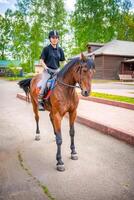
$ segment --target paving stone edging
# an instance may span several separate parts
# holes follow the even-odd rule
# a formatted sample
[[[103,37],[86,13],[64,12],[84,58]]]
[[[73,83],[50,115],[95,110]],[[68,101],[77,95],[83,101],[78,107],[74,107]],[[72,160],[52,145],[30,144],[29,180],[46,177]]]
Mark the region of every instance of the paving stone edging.
[[[130,135],[130,134],[118,129],[116,129],[106,125],[104,125],[98,122],[90,120],[91,119],[86,119],[82,117],[78,116],[77,117],[76,121],[82,124],[94,129],[99,131],[107,135],[110,135],[129,144],[134,145],[134,136]]]
[[[105,125],[95,121],[89,120],[91,119],[86,119],[80,116],[79,117],[78,115],[76,120],[79,124],[80,123],[89,127],[97,130],[105,134],[110,135],[129,144],[134,145],[134,136],[130,135],[130,134],[118,129],[113,128],[109,126]],[[26,96],[22,93],[23,94],[19,93],[17,94],[17,98],[21,99],[26,101]],[[81,99],[93,101],[91,99],[93,98],[89,97],[88,98],[88,99],[81,96],[79,96],[80,98]],[[97,102],[96,100],[93,102]],[[101,103],[103,102],[98,102]],[[105,104],[104,101],[103,103]],[[107,104],[110,105],[112,104]]]

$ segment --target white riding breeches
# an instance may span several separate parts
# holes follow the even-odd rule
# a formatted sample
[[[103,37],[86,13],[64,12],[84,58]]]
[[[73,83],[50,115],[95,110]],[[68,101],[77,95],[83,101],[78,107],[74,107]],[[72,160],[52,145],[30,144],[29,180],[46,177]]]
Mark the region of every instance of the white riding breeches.
[[[53,70],[55,69],[50,69],[50,68],[47,70],[45,69],[43,70],[42,77],[40,84],[41,90],[40,91],[40,95],[43,95],[45,90],[48,79],[51,77],[50,73],[48,73],[48,70],[51,72],[54,73],[54,74],[59,72],[59,69]]]

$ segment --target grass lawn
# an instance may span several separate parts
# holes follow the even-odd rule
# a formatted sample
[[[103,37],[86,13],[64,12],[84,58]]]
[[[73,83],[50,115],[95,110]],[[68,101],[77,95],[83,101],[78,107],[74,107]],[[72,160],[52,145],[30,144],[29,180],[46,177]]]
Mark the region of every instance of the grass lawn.
[[[17,81],[22,80],[25,78],[23,77],[6,77],[5,79],[9,81],[16,81],[19,80]]]
[[[108,80],[96,79],[92,79],[92,83],[98,84],[97,83],[99,84],[100,83],[106,83],[119,82],[119,80]]]
[[[109,94],[104,93],[92,92],[91,95],[93,97],[101,98],[110,100],[124,102],[134,104],[134,98],[130,97],[121,96]]]
[[[32,78],[34,76],[30,75],[26,75],[28,76],[18,77],[5,77],[6,80],[13,81],[17,81],[29,78]]]

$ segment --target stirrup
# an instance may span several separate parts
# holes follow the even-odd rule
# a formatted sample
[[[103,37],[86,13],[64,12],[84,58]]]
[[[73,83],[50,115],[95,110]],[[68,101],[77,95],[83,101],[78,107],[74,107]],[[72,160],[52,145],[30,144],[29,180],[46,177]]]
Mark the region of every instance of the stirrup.
[[[38,98],[38,110],[40,111],[44,111],[45,110],[44,107],[43,96],[40,95]]]
[[[45,110],[42,102],[38,102],[38,110],[40,111],[44,111]]]

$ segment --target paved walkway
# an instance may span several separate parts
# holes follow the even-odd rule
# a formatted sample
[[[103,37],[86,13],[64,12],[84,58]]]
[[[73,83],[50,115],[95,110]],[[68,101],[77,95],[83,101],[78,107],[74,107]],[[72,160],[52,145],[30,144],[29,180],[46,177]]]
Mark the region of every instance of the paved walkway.
[[[25,124],[30,124],[28,119],[24,122],[22,121],[24,117],[27,112],[27,108],[21,107],[21,103],[24,104],[26,103],[19,101],[16,98],[17,86],[14,82],[10,82],[0,79],[0,92],[1,90],[0,99],[0,200],[47,200],[49,199],[45,193],[37,180],[32,175],[24,165],[23,159],[20,153],[21,145],[25,149],[26,142],[29,138],[30,131],[27,131]],[[32,131],[31,134],[32,136]]]
[[[115,137],[119,139],[121,139],[129,143],[134,144],[134,111],[132,110],[127,109],[114,106],[112,106],[100,103],[92,102],[93,101],[80,100],[79,106],[78,109],[78,121],[79,121],[88,126],[94,128],[103,132],[107,134],[113,135]]]
[[[92,83],[92,89],[95,93],[96,92],[111,94],[123,96],[132,97],[134,98],[134,82],[116,82],[108,81],[106,82],[98,82]]]
[[[1,93],[0,102],[0,181],[0,200],[45,200],[49,198],[44,193],[41,187],[46,187],[45,191],[49,191],[52,198],[49,199],[62,200],[134,200],[134,175],[133,171],[134,167],[134,150],[133,146],[124,143],[112,137],[109,137],[95,130],[77,123],[75,125],[75,143],[79,158],[76,162],[70,159],[70,142],[68,120],[65,118],[62,123],[62,135],[63,139],[62,150],[62,155],[66,170],[62,173],[56,171],[56,162],[55,158],[56,150],[55,138],[53,133],[53,129],[50,121],[48,112],[40,112],[40,121],[41,141],[34,141],[35,133],[35,122],[31,104],[25,102],[16,98],[16,93],[22,91],[14,82],[2,81],[0,78],[0,89]],[[82,101],[80,101],[78,112],[82,110]],[[97,119],[98,114],[96,110],[96,117]]]
[[[123,107],[132,108],[133,106],[133,110],[119,107],[116,106],[121,106],[121,103],[118,103],[118,105],[114,106],[103,104],[107,102],[99,103],[98,102],[100,101],[94,102],[80,99],[80,102],[78,108],[78,114],[77,121],[85,125],[100,131],[106,134],[111,135],[130,144],[134,144],[134,106],[129,104],[127,105],[124,104]],[[93,83],[92,86],[92,91],[96,92],[100,92],[118,95],[132,97],[134,97],[134,82],[113,82],[107,81],[109,82]],[[17,96],[25,100],[25,95],[21,93]],[[78,89],[78,93],[80,92]],[[112,103],[113,104],[115,104],[115,102]]]
[[[108,105],[101,103],[94,102],[80,99],[79,105],[77,111],[77,121],[85,125],[95,129],[106,134],[111,135],[130,144],[134,144],[134,111],[129,109],[113,106]],[[18,97],[25,100],[25,96],[24,93],[18,93]]]

